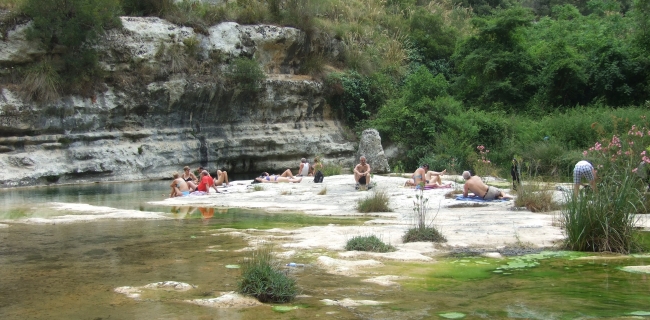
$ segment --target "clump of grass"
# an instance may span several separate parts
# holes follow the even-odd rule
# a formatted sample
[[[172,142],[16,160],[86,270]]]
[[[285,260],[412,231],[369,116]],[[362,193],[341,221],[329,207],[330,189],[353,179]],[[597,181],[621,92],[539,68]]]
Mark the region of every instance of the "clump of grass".
[[[516,207],[525,207],[532,212],[545,212],[557,210],[561,209],[561,205],[553,199],[553,191],[538,184],[521,184],[517,191],[517,196],[514,203]]]
[[[323,166],[322,170],[321,170],[324,176],[329,176],[340,175],[342,172],[342,166],[337,164],[329,163],[324,163]]]
[[[257,184],[253,186],[253,191],[263,191],[264,189],[265,188],[261,185]]]
[[[31,67],[25,72],[25,76],[20,86],[20,92],[23,99],[30,101],[47,102],[51,102],[59,98],[59,92],[58,88],[61,80],[59,75],[50,59],[44,59]]]
[[[389,252],[397,250],[391,245],[384,244],[379,238],[374,235],[368,236],[356,236],[351,239],[347,241],[345,249],[350,251],[354,250],[359,251],[382,252]]]
[[[636,214],[642,198],[639,191],[635,186],[634,175],[630,174],[622,174],[615,176],[604,176],[604,181],[598,186],[597,190],[582,191],[577,197],[570,193],[566,204],[562,211],[563,219],[562,226],[567,236],[565,241],[566,249],[580,251],[605,252],[614,252],[626,254],[639,249],[635,228],[637,221]]]
[[[409,228],[402,238],[404,243],[411,242],[427,241],[428,242],[447,242],[446,238],[437,229],[433,224],[435,217],[428,218],[429,209],[428,204],[428,199],[424,197],[423,190],[419,190],[414,202],[413,215],[413,227]]]
[[[251,257],[242,264],[242,277],[238,284],[238,292],[243,294],[250,295],[256,298],[261,302],[283,303],[292,301],[298,293],[294,279],[287,276],[281,269],[281,265],[274,258],[272,252],[272,247],[267,246],[259,249],[253,252]]]
[[[280,195],[291,195],[292,193],[292,191],[290,190],[282,190],[280,193]]]
[[[321,189],[318,193],[318,195],[326,195],[327,193],[327,188],[325,187]]]
[[[368,196],[358,202],[357,209],[358,211],[363,213],[374,212],[390,212],[392,211],[389,206],[389,199],[388,194],[384,191],[379,190],[373,192]]]

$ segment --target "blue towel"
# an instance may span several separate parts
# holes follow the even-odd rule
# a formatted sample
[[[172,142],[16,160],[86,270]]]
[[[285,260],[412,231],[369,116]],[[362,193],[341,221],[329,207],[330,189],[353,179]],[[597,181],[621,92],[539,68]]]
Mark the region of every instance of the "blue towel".
[[[454,199],[458,200],[463,201],[486,202],[503,202],[511,200],[510,198],[499,199],[489,200],[484,200],[482,197],[474,195],[472,196],[464,197],[463,195],[459,195]]]

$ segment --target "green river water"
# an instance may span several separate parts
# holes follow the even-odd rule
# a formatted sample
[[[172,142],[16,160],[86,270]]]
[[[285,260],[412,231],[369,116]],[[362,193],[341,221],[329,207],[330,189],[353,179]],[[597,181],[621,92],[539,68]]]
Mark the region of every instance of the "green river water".
[[[250,253],[242,249],[249,246],[245,240],[219,231],[223,228],[247,229],[292,228],[315,225],[338,224],[361,224],[364,220],[308,217],[297,213],[273,214],[235,209],[194,208],[188,207],[171,208],[146,205],[147,201],[161,199],[166,182],[114,184],[7,190],[1,191],[3,208],[0,216],[10,227],[0,228],[0,319],[362,319],[597,319],[650,318],[650,274],[626,272],[622,267],[649,265],[650,256],[591,255],[568,252],[547,252],[501,259],[468,256],[439,258],[432,263],[384,261],[384,266],[367,269],[357,276],[347,277],[325,273],[313,263],[322,255],[338,258],[335,252],[319,251],[301,252],[289,262],[305,263],[305,267],[287,268],[287,273],[295,277],[302,294],[283,312],[274,304],[238,309],[221,309],[189,304],[183,300],[219,297],[220,293],[235,290],[240,270],[228,267],[240,264]],[[15,223],[16,219],[35,216],[45,217],[60,213],[49,212],[45,203],[50,201],[82,203],[165,213],[176,220],[112,220],[50,225],[34,225]],[[140,286],[161,281],[177,281],[191,284],[196,288],[183,292],[155,291],[145,292],[139,301],[113,291],[116,287]],[[325,305],[324,299],[341,301],[345,299],[378,301],[380,305],[348,306]],[[383,286],[361,280],[382,275],[398,275],[397,285]]]

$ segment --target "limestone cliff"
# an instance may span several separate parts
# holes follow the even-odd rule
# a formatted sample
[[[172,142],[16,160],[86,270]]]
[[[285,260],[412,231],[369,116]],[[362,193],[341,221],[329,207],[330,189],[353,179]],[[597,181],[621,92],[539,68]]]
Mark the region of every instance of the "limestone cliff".
[[[122,17],[123,29],[111,31],[100,44],[103,68],[111,74],[103,92],[91,97],[65,96],[52,103],[40,104],[22,100],[12,86],[2,87],[0,94],[0,186],[5,187],[71,182],[113,181],[167,178],[185,165],[207,165],[210,169],[223,168],[234,173],[247,173],[298,167],[300,158],[320,155],[327,161],[351,167],[357,145],[344,137],[341,125],[324,99],[322,82],[295,75],[307,50],[303,33],[297,29],[272,26],[244,26],[233,23],[222,23],[209,29],[209,35],[196,33],[190,28],[177,26],[157,18]],[[242,55],[255,58],[268,76],[255,92],[243,90],[224,79],[222,73],[229,60]],[[9,31],[7,38],[0,43],[0,63],[6,73],[15,65],[38,59],[41,52],[24,38],[23,25]],[[178,47],[185,49],[191,43],[195,44],[197,61],[171,56],[165,58],[165,48]]]

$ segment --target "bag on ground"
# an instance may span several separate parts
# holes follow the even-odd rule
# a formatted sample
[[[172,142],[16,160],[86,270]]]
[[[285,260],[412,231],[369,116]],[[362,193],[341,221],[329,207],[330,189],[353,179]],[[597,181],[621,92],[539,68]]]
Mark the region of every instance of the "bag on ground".
[[[314,182],[317,183],[322,183],[324,178],[324,177],[323,173],[319,170],[314,174]]]

